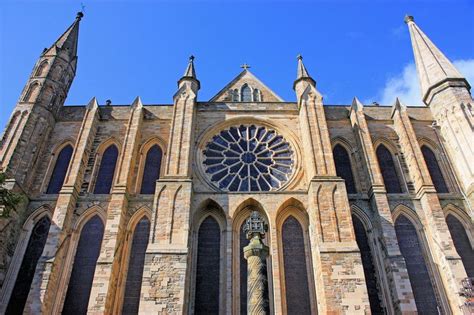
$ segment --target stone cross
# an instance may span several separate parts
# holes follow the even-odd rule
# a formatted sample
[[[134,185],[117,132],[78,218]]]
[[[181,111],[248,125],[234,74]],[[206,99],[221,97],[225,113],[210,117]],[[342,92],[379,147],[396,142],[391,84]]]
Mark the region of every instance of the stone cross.
[[[268,228],[258,211],[253,211],[248,219],[247,219],[243,229],[246,236],[250,241],[248,246],[243,248],[244,256],[247,261],[247,315],[263,315],[268,314],[268,297],[266,293],[267,281],[268,281],[265,266],[265,262],[269,252],[269,248],[262,241]]]

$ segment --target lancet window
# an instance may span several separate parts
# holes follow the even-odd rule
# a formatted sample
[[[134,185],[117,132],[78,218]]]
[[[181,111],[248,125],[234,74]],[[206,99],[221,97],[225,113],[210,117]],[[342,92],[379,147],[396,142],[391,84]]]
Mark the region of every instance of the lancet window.
[[[148,151],[146,157],[144,169],[143,174],[141,189],[141,194],[154,194],[156,185],[156,181],[159,177],[160,173],[162,158],[162,149],[157,145],[153,145]]]
[[[438,193],[447,193],[448,191],[447,186],[442,173],[437,159],[435,154],[430,148],[425,145],[424,144],[421,148],[422,153],[424,158],[433,183],[435,188]]]
[[[345,180],[346,189],[348,193],[356,193],[355,183],[352,171],[351,162],[349,155],[347,151],[344,147],[338,144],[333,148],[333,153],[336,169],[337,175]]]
[[[401,193],[402,191],[399,178],[397,172],[393,157],[390,151],[383,145],[379,145],[376,151],[378,161],[381,171],[385,186],[388,193]]]
[[[61,189],[67,172],[72,155],[73,149],[71,145],[66,145],[60,152],[56,160],[55,164],[49,183],[46,193],[49,194],[57,194]]]
[[[118,155],[118,148],[114,145],[110,145],[104,152],[101,160],[99,170],[97,176],[96,183],[94,189],[94,194],[109,194],[111,189]]]

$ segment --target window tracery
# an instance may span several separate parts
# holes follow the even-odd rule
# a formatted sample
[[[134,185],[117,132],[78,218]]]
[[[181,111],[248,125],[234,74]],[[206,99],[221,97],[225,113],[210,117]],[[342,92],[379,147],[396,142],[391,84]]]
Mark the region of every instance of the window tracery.
[[[239,125],[222,131],[210,140],[203,151],[205,172],[212,183],[217,187],[225,191],[243,192],[254,191],[272,191],[280,189],[288,180],[293,171],[294,153],[289,143],[274,130],[262,126],[250,125]]]

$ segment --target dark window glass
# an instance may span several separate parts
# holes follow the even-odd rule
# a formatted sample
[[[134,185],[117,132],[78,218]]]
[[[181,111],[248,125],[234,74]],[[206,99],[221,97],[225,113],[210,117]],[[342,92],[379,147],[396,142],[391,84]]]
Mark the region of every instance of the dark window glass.
[[[74,315],[87,314],[88,305],[96,264],[100,251],[104,228],[102,221],[98,216],[94,216],[83,227],[77,248],[72,271],[62,313],[63,315],[72,314]]]
[[[17,277],[6,312],[6,314],[23,314],[23,310],[26,302],[34,275],[37,263],[41,255],[46,242],[51,220],[47,217],[44,217],[36,223],[31,233],[28,243]]]
[[[395,228],[400,250],[405,260],[409,277],[413,292],[418,312],[418,314],[438,314],[438,306],[434,291],[423,254],[423,251],[415,228],[406,216],[401,215],[396,219]]]
[[[72,146],[66,145],[60,152],[57,158],[50,180],[47,190],[46,194],[57,194],[61,190],[66,174],[72,156],[73,150]]]
[[[378,287],[375,269],[373,261],[373,257],[364,225],[359,218],[353,215],[352,217],[355,234],[357,243],[360,250],[361,256],[369,299],[372,314],[384,314],[379,297],[379,289]]]
[[[457,252],[460,256],[462,261],[468,277],[474,277],[474,251],[470,243],[468,236],[462,223],[453,215],[449,214],[446,219],[447,224],[449,229]]]
[[[122,313],[122,315],[131,315],[138,314],[141,290],[143,271],[145,260],[145,254],[148,242],[150,227],[150,223],[147,217],[143,217],[136,226],[134,231],[132,244],[125,288],[125,292]]]
[[[217,222],[212,216],[208,216],[201,224],[199,228],[198,237],[197,263],[196,278],[195,303],[195,314],[219,314],[219,290],[220,268],[220,228]]]
[[[239,263],[240,269],[240,315],[247,315],[247,261],[244,256],[243,252],[243,248],[249,244],[249,242],[246,237],[246,235],[243,229],[245,222],[240,226],[239,241],[240,247],[239,245],[240,265]]]
[[[338,144],[334,148],[333,153],[336,169],[337,175],[345,180],[346,188],[348,193],[356,193],[355,183],[352,171],[350,158],[348,153],[345,148]]]
[[[162,151],[158,145],[155,145],[149,149],[147,153],[146,158],[141,188],[141,194],[155,194],[156,181],[160,175],[160,171],[162,156]]]
[[[443,176],[437,160],[435,155],[431,149],[426,146],[422,146],[421,149],[423,155],[428,168],[429,173],[435,188],[438,193],[447,193],[448,191],[446,183]]]
[[[287,311],[288,314],[311,314],[311,309],[308,284],[308,280],[303,230],[300,224],[293,216],[289,216],[282,225],[282,237],[285,279],[285,284]]]
[[[118,154],[118,150],[115,145],[111,145],[104,151],[100,165],[95,186],[94,193],[97,194],[109,194],[111,188],[115,170]]]
[[[380,145],[376,151],[378,161],[381,171],[386,189],[388,193],[400,193],[402,192],[399,179],[397,174],[396,169],[391,152],[384,146]]]
[[[252,94],[251,90],[249,86],[245,84],[242,88],[241,92],[242,98],[242,102],[251,102],[252,100]]]

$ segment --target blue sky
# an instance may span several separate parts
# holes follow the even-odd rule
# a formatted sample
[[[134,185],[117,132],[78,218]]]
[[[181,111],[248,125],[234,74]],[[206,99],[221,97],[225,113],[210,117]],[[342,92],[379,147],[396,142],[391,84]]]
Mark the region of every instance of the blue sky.
[[[393,103],[396,94],[407,104],[419,103],[418,88],[413,65],[413,56],[407,28],[403,21],[404,15],[410,13],[421,28],[449,58],[457,64],[468,78],[474,77],[474,1],[287,1],[98,1],[84,0],[86,17],[81,21],[78,71],[67,100],[68,105],[86,104],[94,95],[102,105],[109,98],[116,104],[130,104],[138,94],[145,104],[171,103],[176,84],[183,72],[190,54],[195,54],[198,79],[202,82],[198,100],[207,101],[242,70],[238,67],[245,62],[252,66],[251,71],[285,100],[292,101],[296,98],[292,87],[296,71],[296,54],[302,53],[307,68],[325,97],[325,104],[349,104],[354,96],[366,102]],[[19,1],[3,0],[0,5],[0,124],[3,128],[42,49],[49,46],[73,21],[81,5],[81,1]]]

